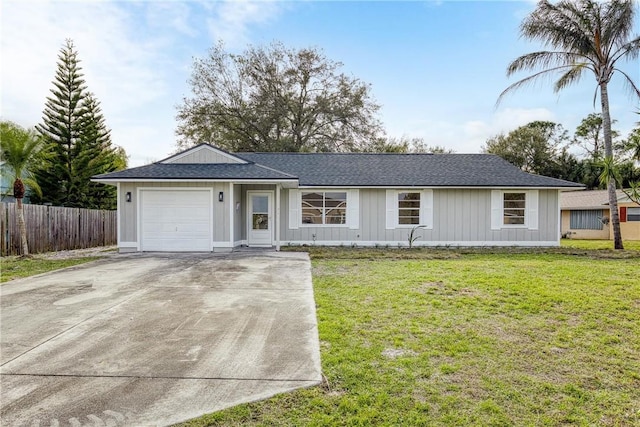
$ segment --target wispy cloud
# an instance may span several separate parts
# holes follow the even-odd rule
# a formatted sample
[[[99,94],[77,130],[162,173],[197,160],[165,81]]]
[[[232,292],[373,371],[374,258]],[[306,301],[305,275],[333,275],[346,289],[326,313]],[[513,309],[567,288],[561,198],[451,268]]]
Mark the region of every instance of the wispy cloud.
[[[40,122],[46,98],[50,94],[60,49],[68,37],[74,41],[88,87],[101,102],[107,125],[113,129],[112,138],[115,143],[125,147],[135,165],[148,151],[139,135],[155,136],[158,143],[167,147],[164,152],[173,144],[173,107],[176,100],[168,100],[169,92],[175,89],[170,82],[171,73],[177,66],[169,55],[173,42],[167,35],[167,25],[178,31],[193,34],[188,25],[189,12],[183,4],[144,2],[39,2],[3,1],[1,46],[3,66],[2,79],[2,119],[15,121],[24,126],[32,126]]]
[[[222,40],[229,48],[242,48],[251,41],[251,31],[253,26],[265,24],[274,20],[289,6],[286,2],[270,1],[257,1],[238,0],[234,1],[228,1],[203,3],[208,12],[207,25],[210,36],[213,41]]]
[[[531,109],[517,108],[507,108],[497,112],[487,121],[474,120],[466,122],[463,127],[466,138],[466,143],[476,147],[482,147],[487,139],[501,133],[506,133],[519,127],[538,120],[550,121],[554,121],[554,114],[550,111],[544,108],[535,108]]]

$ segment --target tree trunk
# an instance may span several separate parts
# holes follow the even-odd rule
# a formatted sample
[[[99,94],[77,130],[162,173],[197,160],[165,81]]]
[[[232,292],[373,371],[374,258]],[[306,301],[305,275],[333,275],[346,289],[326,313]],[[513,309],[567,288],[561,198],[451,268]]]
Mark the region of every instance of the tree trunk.
[[[23,206],[22,202],[22,198],[16,198],[16,205],[17,209],[16,209],[18,225],[20,236],[22,252],[22,256],[28,256],[29,254],[27,238],[26,226],[24,218]]]
[[[610,218],[613,230],[614,238],[614,249],[624,249],[622,239],[620,225],[620,219],[618,209],[615,178],[609,175],[607,185],[610,210]],[[605,158],[609,159],[613,159],[612,139],[611,130],[611,121],[609,108],[608,91],[607,82],[600,82],[601,101],[603,125],[603,134],[605,154]]]

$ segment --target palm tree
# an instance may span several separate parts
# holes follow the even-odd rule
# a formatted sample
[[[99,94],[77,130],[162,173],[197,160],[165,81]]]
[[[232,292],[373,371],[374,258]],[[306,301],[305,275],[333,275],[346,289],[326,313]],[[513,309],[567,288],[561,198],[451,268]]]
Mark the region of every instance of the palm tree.
[[[527,39],[540,41],[549,50],[530,53],[517,58],[507,68],[508,77],[520,71],[539,71],[511,85],[501,93],[498,99],[498,104],[504,95],[525,85],[552,74],[560,75],[554,85],[555,93],[578,81],[586,71],[591,71],[596,79],[597,86],[594,98],[599,94],[602,113],[605,158],[613,159],[613,154],[609,102],[608,85],[615,73],[621,74],[633,94],[640,97],[640,91],[628,74],[618,68],[618,63],[623,60],[637,59],[640,53],[640,37],[631,38],[634,16],[634,4],[632,0],[614,0],[606,2],[595,0],[563,0],[555,4],[542,0],[537,4],[536,8],[521,24],[521,36]],[[617,203],[615,181],[612,176],[608,181],[607,186],[609,195],[610,215],[614,233],[614,248],[623,249]]]
[[[33,178],[30,171],[39,158],[42,148],[42,141],[34,130],[26,130],[12,122],[0,122],[0,138],[1,158],[5,165],[9,169],[13,182],[13,195],[16,200],[16,210],[23,257],[29,254],[28,246],[22,201],[25,195],[25,185],[29,187],[34,191],[40,193],[40,188],[38,184]]]

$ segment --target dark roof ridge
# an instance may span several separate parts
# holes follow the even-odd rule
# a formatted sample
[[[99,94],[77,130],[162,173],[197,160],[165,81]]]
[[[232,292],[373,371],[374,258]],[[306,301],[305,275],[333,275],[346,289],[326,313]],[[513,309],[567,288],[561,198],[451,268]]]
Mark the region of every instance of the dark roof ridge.
[[[244,152],[234,152],[230,154],[240,156],[249,154],[250,155],[258,154],[263,155],[263,154],[270,155],[377,155],[375,156],[384,155],[425,155],[429,156],[445,154],[468,154],[466,153],[404,153],[382,152],[255,152],[248,151]],[[479,153],[467,153],[470,154],[481,154]]]

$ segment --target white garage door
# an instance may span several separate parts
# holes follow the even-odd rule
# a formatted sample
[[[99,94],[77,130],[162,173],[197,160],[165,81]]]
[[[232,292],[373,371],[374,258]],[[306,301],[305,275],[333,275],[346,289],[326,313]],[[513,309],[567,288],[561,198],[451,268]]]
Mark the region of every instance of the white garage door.
[[[211,238],[212,234],[212,194],[210,190],[188,190],[141,190],[140,194],[141,204],[141,250],[146,251],[202,251],[207,252],[212,250]]]

